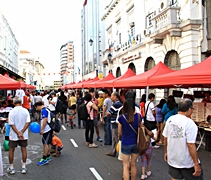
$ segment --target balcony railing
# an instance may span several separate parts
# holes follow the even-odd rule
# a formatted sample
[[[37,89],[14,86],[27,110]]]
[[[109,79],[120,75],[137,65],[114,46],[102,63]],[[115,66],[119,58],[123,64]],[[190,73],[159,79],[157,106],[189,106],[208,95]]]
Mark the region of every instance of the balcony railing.
[[[151,33],[155,32],[159,32],[159,31],[161,32],[169,29],[167,28],[169,25],[174,26],[180,23],[179,18],[179,12],[180,8],[178,7],[169,7],[167,8],[152,19],[153,23],[153,32]]]

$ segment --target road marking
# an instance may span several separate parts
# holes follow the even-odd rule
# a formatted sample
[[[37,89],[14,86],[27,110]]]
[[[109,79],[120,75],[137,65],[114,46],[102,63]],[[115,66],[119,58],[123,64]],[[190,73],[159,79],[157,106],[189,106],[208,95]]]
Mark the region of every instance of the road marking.
[[[65,126],[63,124],[62,126],[63,130],[66,130]]]
[[[91,167],[93,168],[89,168],[90,170],[96,178],[98,180],[103,180],[103,179],[95,169],[96,168]]]
[[[78,146],[74,140],[72,139],[69,140],[72,142],[72,143],[74,147],[78,147]]]

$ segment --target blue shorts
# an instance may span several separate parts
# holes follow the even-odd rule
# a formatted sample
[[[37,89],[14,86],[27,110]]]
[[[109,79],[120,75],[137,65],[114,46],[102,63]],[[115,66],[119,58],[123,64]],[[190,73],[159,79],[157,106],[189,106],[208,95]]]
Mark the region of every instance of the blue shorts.
[[[122,145],[121,147],[121,151],[122,153],[127,155],[134,154],[139,154],[139,151],[137,147],[137,144],[132,144],[134,145]]]

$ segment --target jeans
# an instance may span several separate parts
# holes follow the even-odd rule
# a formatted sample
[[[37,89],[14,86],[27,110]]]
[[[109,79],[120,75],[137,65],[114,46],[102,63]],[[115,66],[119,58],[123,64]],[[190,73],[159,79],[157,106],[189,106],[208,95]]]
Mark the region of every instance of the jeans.
[[[104,128],[104,144],[107,145],[111,145],[112,144],[112,140],[111,127],[111,121],[110,117],[104,117],[104,123],[105,121]]]
[[[78,126],[81,127],[81,121],[83,122],[83,127],[87,126],[86,125],[86,124],[85,120],[81,120],[79,119],[79,115],[78,118]]]
[[[118,128],[112,128],[112,153],[115,154],[116,152],[116,146],[118,142]]]
[[[91,145],[93,142],[94,128],[94,121],[92,120],[88,120],[87,119],[86,124],[85,137],[87,143],[88,141]],[[90,137],[89,134],[89,130],[90,132]]]

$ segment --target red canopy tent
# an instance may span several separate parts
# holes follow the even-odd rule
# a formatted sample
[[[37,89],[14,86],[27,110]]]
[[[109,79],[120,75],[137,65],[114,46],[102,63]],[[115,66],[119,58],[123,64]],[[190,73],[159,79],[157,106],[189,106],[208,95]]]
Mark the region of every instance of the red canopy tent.
[[[5,77],[0,74],[0,89],[3,90],[14,90],[20,88],[20,82],[14,80],[10,78]]]
[[[73,87],[71,86],[77,83],[73,82],[65,85],[65,89],[71,89]]]
[[[114,79],[115,79],[115,78],[112,73],[109,73],[106,77],[101,80],[95,82],[89,83],[89,87],[92,88],[96,88],[96,85],[99,83],[107,81]],[[102,87],[102,86],[101,85],[101,87]]]
[[[71,86],[71,88],[76,89],[76,88],[80,88],[80,85],[84,82],[86,81],[84,79],[83,81],[79,81],[79,82]]]
[[[118,88],[122,88],[126,87],[131,88],[140,88],[148,86],[148,82],[150,78],[155,77],[160,75],[165,74],[172,72],[173,72],[173,70],[169,68],[164,64],[161,62],[158,63],[158,64],[151,69],[141,74],[131,77],[116,81],[114,81],[114,87]]]
[[[77,86],[77,88],[83,88],[83,86],[87,83],[91,82],[93,79],[92,79],[88,78],[90,79],[84,81]]]
[[[96,76],[95,78],[88,82],[83,84],[82,87],[83,88],[89,88],[90,87],[89,84],[92,83],[99,81],[100,79]]]
[[[95,87],[97,88],[101,87],[108,88],[114,87],[114,82],[125,79],[126,78],[128,78],[136,75],[129,67],[128,70],[121,76],[115,79],[110,80],[102,82],[97,83]]]
[[[210,57],[200,63],[187,68],[176,71],[171,73],[150,78],[149,82],[149,86],[164,87],[207,87],[211,87],[211,55]]]

